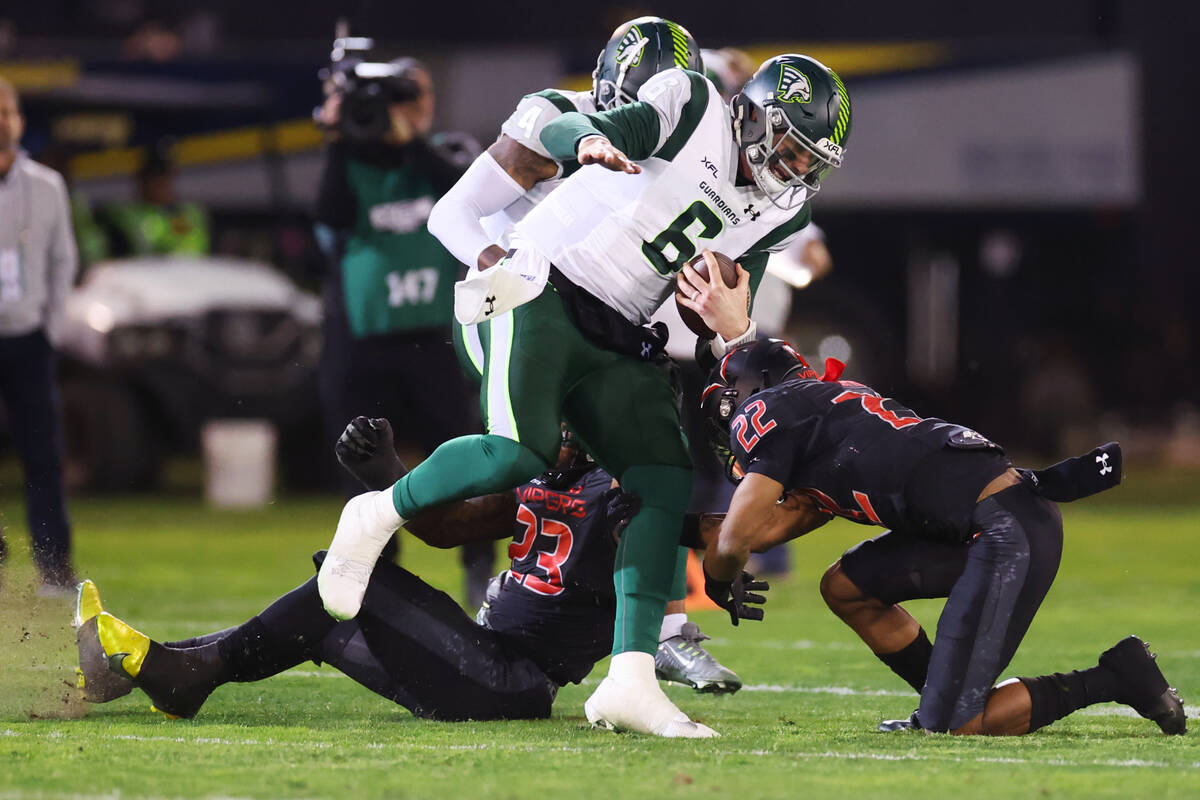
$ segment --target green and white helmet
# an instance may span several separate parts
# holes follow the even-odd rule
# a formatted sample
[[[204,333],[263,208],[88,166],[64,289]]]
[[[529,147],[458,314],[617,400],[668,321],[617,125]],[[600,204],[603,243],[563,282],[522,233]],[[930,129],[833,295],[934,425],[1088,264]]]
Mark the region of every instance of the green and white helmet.
[[[640,87],[653,76],[665,70],[676,67],[703,73],[703,65],[699,46],[689,32],[680,25],[660,17],[646,16],[624,23],[616,29],[604,49],[600,52],[593,76],[593,95],[597,109],[606,110],[635,101]]]
[[[812,58],[796,54],[784,54],[766,61],[731,102],[734,135],[758,186],[778,207],[785,208],[799,207],[810,194],[819,190],[822,180],[831,169],[841,166],[851,127],[851,108],[849,95],[842,81],[834,71]],[[809,154],[807,167],[802,164],[804,151]]]

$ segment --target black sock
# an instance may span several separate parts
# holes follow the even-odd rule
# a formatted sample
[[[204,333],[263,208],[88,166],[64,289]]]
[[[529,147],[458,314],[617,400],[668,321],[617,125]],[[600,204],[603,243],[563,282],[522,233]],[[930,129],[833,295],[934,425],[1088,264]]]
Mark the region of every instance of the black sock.
[[[917,692],[921,693],[926,680],[932,649],[932,645],[923,628],[919,628],[918,634],[913,641],[899,651],[886,654],[875,654],[878,658]]]
[[[223,638],[235,630],[236,626],[219,631],[188,639],[168,642],[164,642],[162,646],[174,649],[182,649],[198,647],[211,643]]]
[[[265,678],[310,659],[336,622],[324,611],[314,577],[296,589],[282,596],[259,615],[235,628],[176,644],[204,643],[191,647],[172,647],[152,642],[136,681],[160,710],[183,717],[193,717],[210,693],[218,686],[229,681],[248,682]]]
[[[1029,691],[1031,703],[1029,732],[1033,732],[1084,707],[1098,703],[1117,700],[1118,682],[1115,673],[1105,667],[1097,666],[1089,669],[1029,678],[1019,678]]]
[[[213,689],[223,682],[223,665],[214,647],[182,649],[169,648],[152,641],[135,683],[151,698],[157,708],[170,714],[189,718],[194,716]]]
[[[216,648],[224,665],[226,680],[242,682],[257,681],[309,660],[317,653],[322,641],[337,622],[323,609],[315,577],[277,600],[261,613],[217,641],[205,646]]]

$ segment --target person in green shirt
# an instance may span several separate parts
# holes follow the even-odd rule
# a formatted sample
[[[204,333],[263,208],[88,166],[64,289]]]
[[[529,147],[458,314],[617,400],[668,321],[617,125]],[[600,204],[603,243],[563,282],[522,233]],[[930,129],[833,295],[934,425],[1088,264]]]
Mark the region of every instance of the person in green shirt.
[[[387,130],[378,139],[341,134],[342,94],[330,93],[317,120],[331,131],[316,206],[316,236],[327,259],[322,288],[324,307],[324,346],[319,369],[320,390],[327,431],[332,442],[355,416],[386,417],[394,422],[398,439],[431,453],[444,441],[479,430],[473,392],[461,371],[452,340],[452,290],[463,268],[429,231],[426,222],[436,201],[458,180],[474,156],[473,145],[456,136],[431,134],[434,112],[434,88],[427,68],[411,58],[391,62],[396,76],[382,87],[390,96]],[[492,571],[493,549],[490,541],[462,549],[469,603],[479,605]],[[392,559],[398,550],[394,537],[383,555]],[[362,490],[349,480],[344,487],[348,497]]]

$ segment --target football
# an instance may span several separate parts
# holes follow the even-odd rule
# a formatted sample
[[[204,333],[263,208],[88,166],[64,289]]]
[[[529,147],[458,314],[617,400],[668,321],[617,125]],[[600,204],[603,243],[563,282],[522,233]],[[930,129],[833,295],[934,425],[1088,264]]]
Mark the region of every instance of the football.
[[[679,302],[682,296],[677,288],[675,294],[676,305],[680,316],[689,329],[701,338],[710,339],[715,336],[715,332],[708,327],[698,313],[686,307]],[[731,288],[737,285],[737,269],[734,261],[722,253],[714,252],[712,253],[720,267],[722,277],[726,285]],[[704,279],[709,280],[709,274],[708,265],[702,253],[693,258],[688,264]]]

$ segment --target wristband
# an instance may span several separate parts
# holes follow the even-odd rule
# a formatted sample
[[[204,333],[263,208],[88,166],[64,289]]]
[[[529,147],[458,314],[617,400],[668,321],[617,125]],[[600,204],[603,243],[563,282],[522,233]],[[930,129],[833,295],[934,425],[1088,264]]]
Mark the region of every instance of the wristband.
[[[746,331],[742,334],[729,341],[724,340],[718,332],[712,340],[709,345],[711,352],[719,359],[723,357],[731,350],[743,344],[747,343],[756,339],[757,335],[757,325],[754,320],[750,320],[750,323]]]

